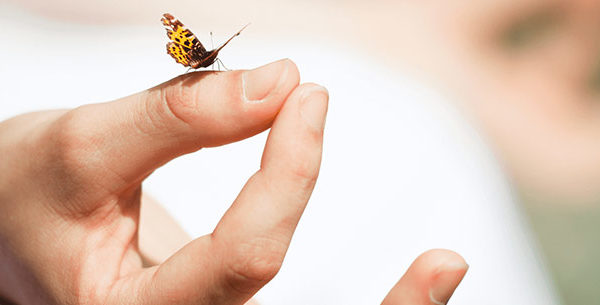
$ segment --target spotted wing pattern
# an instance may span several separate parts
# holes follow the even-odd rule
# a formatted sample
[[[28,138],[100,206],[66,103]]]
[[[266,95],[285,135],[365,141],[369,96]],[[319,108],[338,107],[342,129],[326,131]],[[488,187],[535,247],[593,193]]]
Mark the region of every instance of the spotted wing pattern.
[[[178,20],[174,18],[171,14],[166,13],[161,20],[164,26],[166,27],[167,35],[171,41],[167,45],[167,51],[177,62],[186,66],[190,66],[191,56],[193,52],[200,56],[204,55],[207,51],[194,34],[188,29]]]
[[[185,66],[189,66],[189,62],[190,58],[189,52],[186,51],[184,47],[180,45],[173,42],[169,42],[167,45],[167,53],[171,55],[176,61],[178,63],[180,63]]]

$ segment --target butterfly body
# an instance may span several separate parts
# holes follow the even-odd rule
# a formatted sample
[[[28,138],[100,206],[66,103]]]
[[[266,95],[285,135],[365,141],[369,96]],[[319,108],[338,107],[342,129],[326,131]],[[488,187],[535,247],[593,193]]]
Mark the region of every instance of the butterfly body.
[[[195,69],[211,66],[217,60],[218,52],[236,36],[238,36],[247,25],[245,26],[219,47],[213,50],[207,51],[197,37],[178,20],[174,18],[171,14],[166,13],[161,20],[167,31],[167,35],[171,41],[167,45],[167,53],[171,55],[179,64]]]
[[[211,50],[203,54],[198,54],[194,52],[192,54],[190,62],[190,67],[196,69],[200,68],[201,67],[207,67],[213,64],[216,60],[218,55],[218,51]]]

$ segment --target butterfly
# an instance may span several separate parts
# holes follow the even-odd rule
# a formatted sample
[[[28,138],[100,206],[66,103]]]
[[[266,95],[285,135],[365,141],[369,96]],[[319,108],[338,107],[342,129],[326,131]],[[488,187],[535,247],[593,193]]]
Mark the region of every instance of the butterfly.
[[[171,55],[177,62],[191,69],[197,69],[203,67],[207,67],[215,63],[215,61],[219,61],[217,57],[219,51],[235,37],[239,35],[248,25],[246,25],[219,47],[213,50],[207,51],[198,38],[177,19],[169,13],[165,13],[161,19],[162,22],[166,29],[168,38],[172,41],[166,44],[167,49],[167,53]]]

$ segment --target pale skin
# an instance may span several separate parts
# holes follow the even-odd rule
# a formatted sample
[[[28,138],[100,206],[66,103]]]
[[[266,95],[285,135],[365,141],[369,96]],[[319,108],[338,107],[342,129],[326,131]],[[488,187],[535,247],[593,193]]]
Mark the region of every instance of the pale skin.
[[[316,183],[320,165],[323,134],[329,96],[325,89],[315,84],[299,84],[299,72],[290,60],[282,60],[251,71],[205,72],[189,73],[145,91],[111,102],[83,106],[72,110],[56,110],[25,114],[0,123],[0,171],[0,296],[8,302],[20,304],[244,304],[277,273],[281,266],[294,231]],[[248,181],[211,234],[189,241],[181,229],[150,199],[142,194],[142,181],[155,170],[180,155],[245,139],[271,127],[259,169]],[[437,304],[447,302],[468,268],[462,257],[448,250],[431,250],[417,258],[381,304]],[[152,232],[158,228],[174,238],[164,239]]]

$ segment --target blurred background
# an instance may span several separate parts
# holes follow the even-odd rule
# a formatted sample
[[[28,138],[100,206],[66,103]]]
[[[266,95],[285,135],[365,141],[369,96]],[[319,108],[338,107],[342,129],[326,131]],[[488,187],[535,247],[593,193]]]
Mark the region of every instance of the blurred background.
[[[158,19],[166,11],[181,19],[209,49],[211,30],[217,45],[249,21],[253,24],[222,51],[220,57],[229,68],[248,68],[288,56],[298,63],[303,80],[323,83],[332,92],[322,176],[281,274],[258,298],[266,304],[352,304],[365,304],[383,296],[413,257],[428,247],[447,247],[463,254],[472,267],[455,297],[456,304],[600,304],[600,159],[600,0],[376,1],[268,1],[147,1],[1,0],[0,5],[0,79],[2,83],[0,119],[4,119],[22,112],[110,100],[142,90],[186,72],[165,53],[166,37]],[[209,232],[243,183],[256,167],[265,134],[247,142],[203,152],[203,162],[187,156],[150,177],[146,189],[160,199],[186,230],[195,236]],[[334,291],[354,289],[350,282],[339,279],[348,270],[371,285],[355,287],[373,298],[354,297],[342,303]],[[215,203],[195,206],[190,214],[190,197]],[[284,294],[296,292],[318,297],[297,297],[291,302]],[[206,177],[195,177],[188,168],[196,168]],[[371,273],[373,269],[389,267],[389,273]],[[323,278],[311,284],[301,278]]]

